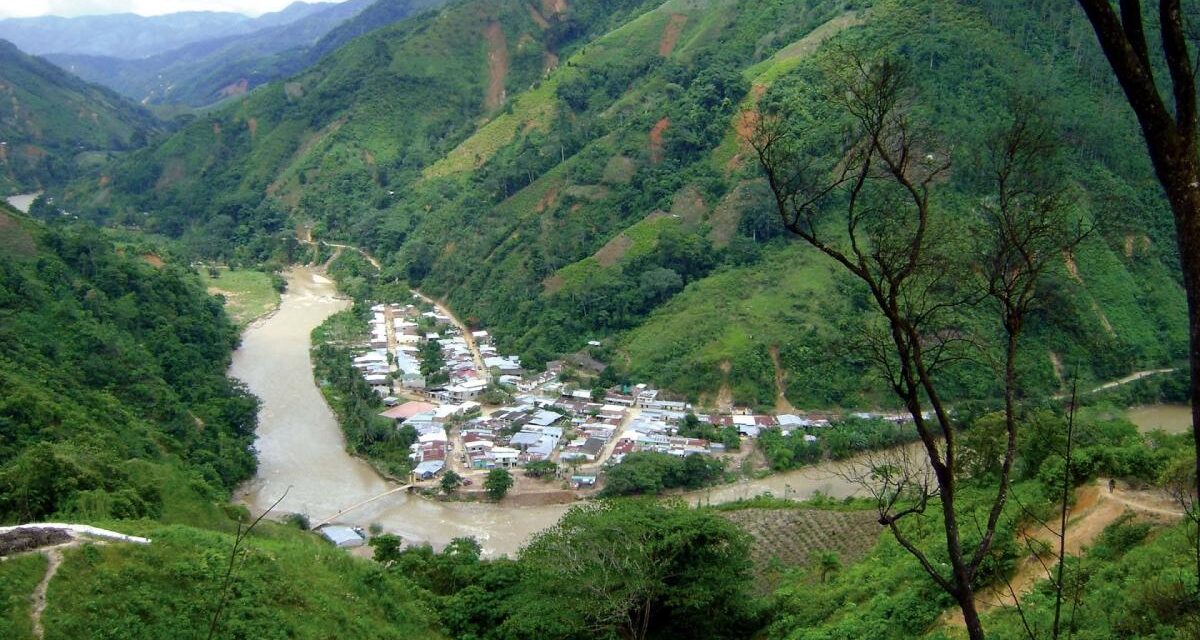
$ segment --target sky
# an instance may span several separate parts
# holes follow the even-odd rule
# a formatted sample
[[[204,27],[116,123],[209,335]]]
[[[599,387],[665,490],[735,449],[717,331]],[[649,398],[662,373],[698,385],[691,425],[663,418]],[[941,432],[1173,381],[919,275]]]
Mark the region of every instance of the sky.
[[[237,12],[255,16],[260,14],[280,10],[294,0],[0,0],[0,19],[11,17],[27,17],[44,15],[71,16],[94,14],[123,13],[129,12],[147,16],[186,11],[204,10]]]

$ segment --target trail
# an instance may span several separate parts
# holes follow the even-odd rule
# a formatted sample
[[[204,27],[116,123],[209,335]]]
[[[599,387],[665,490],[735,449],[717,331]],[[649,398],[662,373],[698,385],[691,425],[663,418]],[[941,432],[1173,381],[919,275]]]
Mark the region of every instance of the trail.
[[[1143,370],[1134,372],[1122,378],[1102,384],[1092,389],[1080,392],[1084,394],[1092,394],[1111,389],[1143,379],[1151,376],[1175,372],[1178,368],[1163,368],[1159,369]],[[1053,399],[1058,400],[1066,399],[1071,394],[1065,393],[1061,393],[1053,396]]]
[[[32,633],[34,637],[40,639],[44,637],[44,631],[42,619],[47,603],[47,592],[49,584],[61,565],[63,549],[76,546],[80,543],[76,540],[42,549],[38,551],[47,558],[47,567],[45,573],[31,595],[32,604],[30,614]]]
[[[47,605],[47,595],[49,584],[56,574],[62,562],[64,550],[87,543],[105,544],[109,542],[124,542],[142,544],[150,544],[150,539],[128,535],[87,525],[60,523],[29,523],[15,526],[0,527],[0,534],[6,534],[25,529],[51,529],[63,532],[71,536],[68,541],[32,550],[27,553],[39,553],[47,557],[47,566],[43,576],[31,594],[30,622],[33,636],[39,639],[44,637],[42,618]]]
[[[1173,520],[1184,516],[1181,510],[1171,507],[1172,501],[1165,493],[1130,490],[1118,485],[1109,493],[1107,478],[1099,478],[1096,482],[1076,490],[1076,503],[1068,511],[1067,534],[1064,552],[1069,555],[1078,555],[1084,552],[1106,528],[1129,511],[1154,520]],[[1021,597],[1031,592],[1038,582],[1048,579],[1048,572],[1055,567],[1058,542],[1058,519],[1057,515],[1045,525],[1034,521],[1018,534],[1018,544],[1024,545],[1025,556],[1019,563],[1008,583],[995,585],[976,594],[976,607],[981,613],[1001,607],[1015,607],[1014,593]],[[953,609],[942,616],[943,622],[949,626],[964,627],[961,611]],[[1041,545],[1051,550],[1039,553],[1032,551]]]

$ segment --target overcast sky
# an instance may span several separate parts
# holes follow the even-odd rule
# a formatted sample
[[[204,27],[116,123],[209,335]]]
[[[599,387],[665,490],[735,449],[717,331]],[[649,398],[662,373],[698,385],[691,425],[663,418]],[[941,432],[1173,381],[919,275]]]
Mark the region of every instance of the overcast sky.
[[[48,15],[69,16],[130,12],[146,16],[194,10],[230,11],[254,15],[280,10],[294,0],[0,0],[0,18]]]

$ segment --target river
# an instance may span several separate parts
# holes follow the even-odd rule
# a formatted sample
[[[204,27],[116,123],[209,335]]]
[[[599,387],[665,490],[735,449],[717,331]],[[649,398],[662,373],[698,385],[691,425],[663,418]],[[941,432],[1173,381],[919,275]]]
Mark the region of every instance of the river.
[[[1174,434],[1183,433],[1191,429],[1192,425],[1191,407],[1187,405],[1169,404],[1154,404],[1137,406],[1129,408],[1127,413],[1129,420],[1137,426],[1142,431],[1160,430]]]
[[[258,474],[239,491],[239,500],[259,514],[288,490],[287,496],[277,508],[278,513],[304,513],[315,523],[355,504],[387,492],[397,486],[378,475],[368,464],[346,453],[341,430],[313,380],[309,348],[311,331],[330,315],[349,306],[349,301],[338,296],[333,283],[311,268],[297,267],[287,274],[288,286],[277,312],[248,326],[233,357],[230,375],[244,382],[262,402],[256,440],[259,462]],[[519,507],[475,502],[438,502],[398,491],[351,511],[337,521],[364,527],[374,523],[410,542],[429,542],[438,548],[456,537],[475,536],[487,555],[514,554],[534,533],[554,525],[569,505]],[[855,493],[856,486],[838,476],[836,465],[820,465],[761,479],[724,485],[685,495],[690,502],[715,504],[754,496],[769,491],[779,497],[806,498],[820,492],[839,499]]]

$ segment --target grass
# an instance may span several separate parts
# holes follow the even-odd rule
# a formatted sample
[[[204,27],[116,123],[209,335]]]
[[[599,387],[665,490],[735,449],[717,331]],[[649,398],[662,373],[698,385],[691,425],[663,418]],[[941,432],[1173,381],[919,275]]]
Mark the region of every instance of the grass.
[[[31,601],[30,596],[45,572],[47,560],[40,552],[14,556],[0,563],[0,602],[3,612],[0,616],[0,637],[12,640],[20,640],[33,637],[30,616]]]
[[[535,89],[520,95],[516,100],[511,112],[502,113],[482,127],[442,158],[424,170],[423,174],[427,178],[443,177],[475,169],[485,163],[501,149],[512,142],[518,135],[534,130],[545,130],[553,120],[557,107],[556,89],[561,76],[555,75]]]
[[[353,557],[312,535],[272,524],[250,538],[236,572],[217,637],[296,638],[433,638],[431,615],[403,578],[382,571],[367,561]],[[152,544],[88,546],[69,551],[51,587],[45,621],[48,637],[131,638],[199,638],[205,635],[220,588],[234,537],[183,526],[165,526],[147,523],[138,533],[152,538]]]
[[[625,334],[618,348],[629,356],[634,377],[651,377],[667,387],[695,395],[716,388],[723,376],[719,370],[722,362],[730,362],[729,380],[738,403],[758,404],[771,402],[774,371],[765,349],[774,344],[785,345],[810,329],[822,335],[834,332],[836,318],[844,315],[845,300],[835,292],[832,267],[803,247],[793,244],[771,249],[759,265],[725,269],[691,285],[658,310],[643,325]],[[825,398],[808,397],[800,387],[789,383],[789,399],[798,406],[819,406]]]
[[[207,272],[201,272],[202,282],[210,293],[224,296],[226,309],[233,321],[240,327],[244,327],[254,320],[274,310],[279,304],[280,294],[273,289],[271,275],[260,271],[243,269],[233,270],[223,267],[219,267],[215,278]]]

